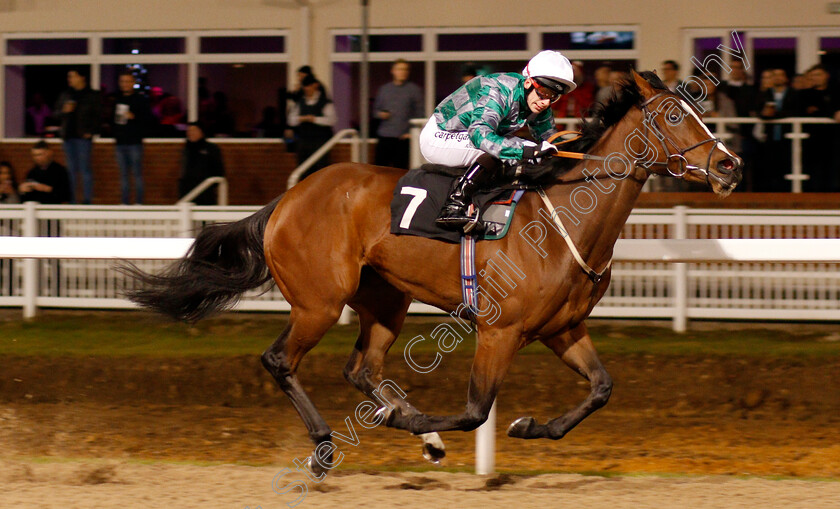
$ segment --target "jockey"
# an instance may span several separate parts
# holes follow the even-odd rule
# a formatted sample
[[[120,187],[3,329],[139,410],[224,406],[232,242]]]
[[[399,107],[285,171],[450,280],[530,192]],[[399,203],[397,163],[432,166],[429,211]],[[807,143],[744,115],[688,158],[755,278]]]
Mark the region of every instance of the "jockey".
[[[557,149],[546,141],[556,131],[550,106],[564,94],[574,90],[573,69],[568,59],[556,51],[542,51],[531,59],[521,73],[502,73],[475,77],[459,88],[439,104],[420,135],[420,147],[423,155],[430,163],[456,167],[468,167],[467,171],[455,184],[436,221],[441,228],[457,231],[471,223],[475,224],[475,218],[468,215],[467,209],[475,192],[492,180],[501,164],[514,165],[522,161],[533,161]],[[513,135],[527,124],[533,139],[542,141],[540,145]]]

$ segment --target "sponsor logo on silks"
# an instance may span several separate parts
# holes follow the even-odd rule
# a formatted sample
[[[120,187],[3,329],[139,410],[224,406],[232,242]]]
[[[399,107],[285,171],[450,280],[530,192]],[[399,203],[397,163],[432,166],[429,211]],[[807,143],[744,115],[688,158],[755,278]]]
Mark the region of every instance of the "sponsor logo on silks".
[[[466,132],[457,132],[439,131],[434,134],[435,137],[445,140],[466,141],[470,140],[469,139],[469,134]]]

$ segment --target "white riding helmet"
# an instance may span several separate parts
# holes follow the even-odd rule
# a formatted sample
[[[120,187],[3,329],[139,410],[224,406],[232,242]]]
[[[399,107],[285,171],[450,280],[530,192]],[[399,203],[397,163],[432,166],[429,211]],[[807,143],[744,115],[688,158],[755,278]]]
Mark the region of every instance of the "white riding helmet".
[[[574,81],[574,72],[571,64],[569,60],[559,52],[548,50],[544,50],[533,57],[528,63],[521,73],[526,77],[529,77],[538,82],[540,86],[545,86],[562,94],[568,93],[574,90],[577,86]]]

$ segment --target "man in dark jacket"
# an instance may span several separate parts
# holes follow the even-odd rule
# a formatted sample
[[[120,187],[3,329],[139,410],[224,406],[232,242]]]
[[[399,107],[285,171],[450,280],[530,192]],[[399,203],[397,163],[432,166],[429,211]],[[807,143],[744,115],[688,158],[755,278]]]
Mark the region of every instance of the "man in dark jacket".
[[[90,204],[93,197],[93,176],[90,162],[93,136],[99,132],[102,118],[102,104],[99,92],[91,89],[88,85],[87,78],[83,71],[74,69],[68,72],[67,79],[70,88],[60,95],[55,110],[61,118],[61,134],[64,141],[64,149],[67,163],[70,174],[71,196],[71,203],[75,203],[75,196],[77,187],[78,177],[81,173],[83,188],[83,203]]]
[[[189,125],[186,135],[187,139],[182,158],[182,173],[179,182],[179,197],[183,197],[207,178],[218,176],[224,176],[225,172],[220,149],[217,145],[208,141],[205,137],[204,132],[198,123],[194,122]],[[197,205],[213,205],[217,203],[216,190],[212,188],[203,192],[192,201]]]
[[[785,179],[785,175],[791,171],[791,141],[784,136],[791,131],[790,125],[769,124],[764,127],[767,137],[764,146],[761,176],[757,176],[753,186],[754,191],[772,192],[787,192],[791,190],[789,182]],[[783,69],[773,69],[772,76],[772,86],[761,95],[760,117],[766,120],[774,120],[797,116],[800,110],[798,92],[790,87],[787,72]]]
[[[115,103],[113,125],[113,133],[116,141],[115,150],[116,157],[121,173],[121,198],[122,204],[129,204],[131,191],[130,179],[133,174],[135,188],[135,202],[142,205],[144,198],[144,183],[142,173],[143,145],[143,139],[150,127],[152,115],[148,98],[135,89],[136,80],[132,72],[126,71],[119,76],[118,82],[120,91]]]
[[[62,204],[70,201],[70,185],[67,171],[65,167],[53,161],[52,149],[45,141],[41,140],[34,145],[31,151],[32,157],[35,164],[27,174],[25,181],[18,188],[20,195],[21,202],[33,201],[45,204]]]

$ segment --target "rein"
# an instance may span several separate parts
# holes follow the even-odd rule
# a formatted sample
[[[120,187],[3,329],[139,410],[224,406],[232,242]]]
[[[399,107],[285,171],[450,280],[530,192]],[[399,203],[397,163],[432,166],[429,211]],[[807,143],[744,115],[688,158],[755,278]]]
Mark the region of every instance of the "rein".
[[[697,171],[704,175],[707,183],[710,184],[710,178],[714,178],[720,183],[725,185],[724,181],[709,170],[711,159],[715,149],[723,143],[721,139],[712,137],[681,149],[674,140],[663,131],[655,121],[656,113],[650,111],[649,107],[651,103],[666,94],[660,92],[637,106],[643,111],[646,120],[642,123],[645,127],[645,139],[650,141],[648,133],[652,131],[659,142],[666,156],[666,161],[645,162],[642,166],[647,170],[653,166],[663,167],[669,174],[676,178],[682,178],[688,171]],[[714,144],[708,154],[705,168],[699,166],[688,164],[685,154],[708,143]],[[584,160],[607,161],[605,157],[582,153],[557,150],[552,156],[566,158]],[[556,146],[576,140],[583,134],[578,131],[561,131],[548,138],[548,142],[553,143],[557,138],[572,134],[577,134],[575,138],[567,139],[555,144]],[[676,163],[681,171],[672,171],[671,163]],[[673,146],[676,152],[671,152],[668,148],[666,141]],[[639,160],[633,160],[633,167],[639,166]]]
[[[666,161],[656,161],[642,164],[647,172],[653,166],[663,167],[668,173],[677,178],[682,178],[688,171],[697,171],[706,176],[707,185],[711,176],[723,184],[722,180],[708,170],[714,150],[722,143],[721,139],[712,137],[685,148],[681,149],[673,139],[664,132],[655,121],[656,113],[650,111],[649,107],[652,102],[665,94],[660,92],[638,105],[645,117],[645,140],[650,141],[649,134],[651,130],[659,141],[666,156]],[[541,198],[550,211],[551,217],[562,233],[564,239],[577,263],[593,283],[597,285],[611,265],[612,259],[608,261],[605,267],[601,272],[597,272],[588,265],[583,259],[542,187],[536,188]],[[685,154],[708,143],[714,144],[709,152],[705,168],[688,164]],[[559,146],[579,139],[583,134],[578,131],[561,131],[549,137],[547,141]],[[553,156],[558,157],[582,160],[607,161],[606,157],[583,153],[558,150]],[[572,134],[577,136],[554,143],[554,140]],[[679,172],[672,171],[672,163],[678,164]],[[673,146],[676,152],[670,152],[666,141]],[[633,164],[634,168],[639,166],[639,161],[634,159]]]

